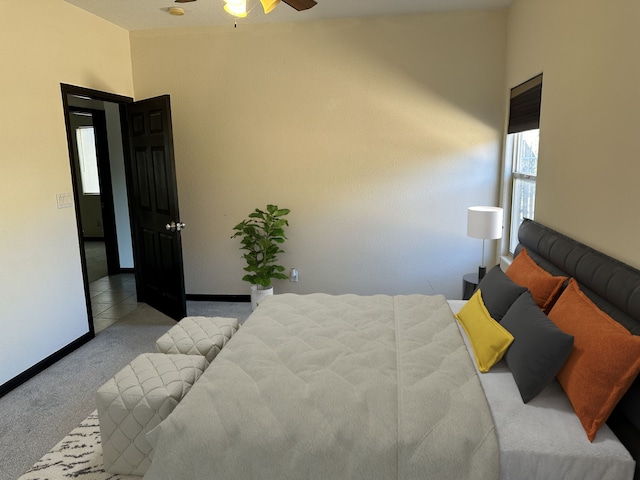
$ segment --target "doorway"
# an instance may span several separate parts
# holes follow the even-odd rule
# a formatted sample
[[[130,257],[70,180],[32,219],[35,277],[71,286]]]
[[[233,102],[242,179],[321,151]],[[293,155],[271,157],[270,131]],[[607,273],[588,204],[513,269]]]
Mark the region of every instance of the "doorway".
[[[89,284],[103,277],[117,274],[120,270],[117,233],[115,229],[115,210],[110,170],[109,143],[109,134],[106,123],[106,113],[103,106],[93,101],[91,107],[79,105],[88,101],[71,96],[69,114],[70,134],[72,138],[72,163],[76,173],[77,182],[75,189],[77,195],[82,226],[82,237],[87,266]]]
[[[128,310],[135,310],[138,301],[143,302],[176,320],[186,317],[186,300],[182,254],[181,232],[186,224],[180,222],[169,94],[134,102],[131,98],[70,85],[62,84],[62,96],[67,132],[78,234],[90,332],[95,334],[95,307],[106,305],[96,301],[89,279],[85,245],[88,241],[80,203],[88,196],[99,196],[108,274],[101,286],[113,287],[117,276],[119,283],[131,283],[129,291],[105,294],[111,303],[123,300],[123,296],[134,292],[125,304],[109,310],[118,319]],[[88,143],[95,144],[94,167],[96,179],[93,187],[86,188],[81,170],[93,162],[81,165],[77,128],[91,128]],[[75,116],[91,117],[82,126]]]
[[[62,85],[62,91],[67,131],[80,247],[90,330],[97,334],[137,307],[134,265],[124,162],[123,128],[121,118],[121,106],[130,103],[132,99],[66,85]]]

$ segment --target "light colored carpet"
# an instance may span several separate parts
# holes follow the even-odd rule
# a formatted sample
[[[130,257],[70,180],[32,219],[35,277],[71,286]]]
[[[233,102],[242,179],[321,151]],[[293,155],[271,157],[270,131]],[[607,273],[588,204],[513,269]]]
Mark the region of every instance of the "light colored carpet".
[[[176,322],[145,304],[140,304],[136,310],[100,333],[92,340],[22,385],[0,398],[0,480],[15,480],[22,474],[95,409],[95,393],[99,387],[140,353],[155,351],[155,340],[167,331]],[[252,311],[249,303],[222,302],[188,302],[187,309],[189,315],[232,317],[244,321]]]

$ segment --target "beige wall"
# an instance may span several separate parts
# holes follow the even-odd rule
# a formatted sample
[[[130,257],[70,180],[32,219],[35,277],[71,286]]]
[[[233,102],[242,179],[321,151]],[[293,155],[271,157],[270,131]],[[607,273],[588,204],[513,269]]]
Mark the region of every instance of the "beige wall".
[[[189,224],[183,238],[188,293],[245,293],[237,240],[230,240],[231,228],[255,207],[273,202],[293,209],[284,264],[300,269],[300,284],[278,283],[279,291],[378,293],[438,292],[459,297],[461,275],[477,266],[481,243],[465,237],[466,206],[498,202],[498,169],[506,89],[544,71],[537,219],[640,268],[635,242],[640,233],[637,219],[639,164],[634,157],[640,77],[638,20],[640,4],[626,0],[517,0],[509,12],[441,14],[292,24],[149,32],[132,35],[130,55],[129,33],[59,0],[32,0],[28,2],[4,2],[0,19],[0,41],[4,46],[0,93],[0,197],[3,207],[3,233],[0,237],[0,385],[88,331],[74,211],[56,208],[55,194],[72,191],[60,90],[60,82],[131,96],[139,98],[165,93],[172,96],[182,220]]]
[[[500,150],[504,111],[505,11],[494,11],[326,21],[275,25],[246,25],[200,29],[136,32],[130,37],[136,99],[167,93],[171,94],[181,217],[187,225],[183,238],[187,293],[197,294],[245,294],[249,286],[241,280],[243,263],[237,239],[231,240],[232,227],[254,209],[272,202],[291,209],[289,236],[282,263],[300,270],[300,283],[276,282],[277,291],[347,293],[443,293],[452,299],[461,297],[462,275],[480,264],[481,242],[466,237],[466,207],[476,204],[497,204]]]
[[[0,242],[0,385],[71,342],[89,330],[86,311],[74,208],[56,209],[56,194],[72,192],[70,169],[62,107],[60,83],[68,83],[126,95],[133,94],[128,32],[98,19],[61,0],[31,0],[27,2],[3,2],[0,18],[0,43],[3,47],[0,81],[0,193],[3,229]]]
[[[636,143],[640,124],[640,63],[637,58],[640,47],[640,2],[625,0],[517,0],[508,13],[508,36],[507,85],[512,87],[540,72],[544,73],[536,212],[536,219],[545,224],[639,268],[640,262],[637,245],[640,234],[639,210],[640,194],[638,183],[640,172]]]

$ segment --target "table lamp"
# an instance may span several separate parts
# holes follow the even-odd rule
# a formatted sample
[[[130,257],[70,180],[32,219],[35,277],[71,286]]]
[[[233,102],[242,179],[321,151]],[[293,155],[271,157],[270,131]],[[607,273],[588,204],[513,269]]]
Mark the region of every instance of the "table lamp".
[[[482,262],[479,267],[478,276],[478,283],[486,275],[486,268],[484,256],[485,246],[485,240],[492,240],[502,238],[503,218],[503,209],[499,207],[485,206],[474,206],[468,208],[467,234],[469,237],[478,238],[483,240],[482,253]]]

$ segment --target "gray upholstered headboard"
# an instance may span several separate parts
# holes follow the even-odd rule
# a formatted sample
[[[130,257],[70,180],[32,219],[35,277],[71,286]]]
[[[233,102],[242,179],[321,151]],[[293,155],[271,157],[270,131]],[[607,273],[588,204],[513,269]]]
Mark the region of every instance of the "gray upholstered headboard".
[[[624,326],[634,335],[640,335],[640,271],[542,225],[531,220],[525,219],[519,229],[519,244],[516,250],[516,256],[525,246],[530,256],[542,267],[554,275],[564,275],[575,278],[586,295],[601,309]],[[619,403],[607,423],[636,460],[636,470],[635,479],[640,480],[640,376]]]

